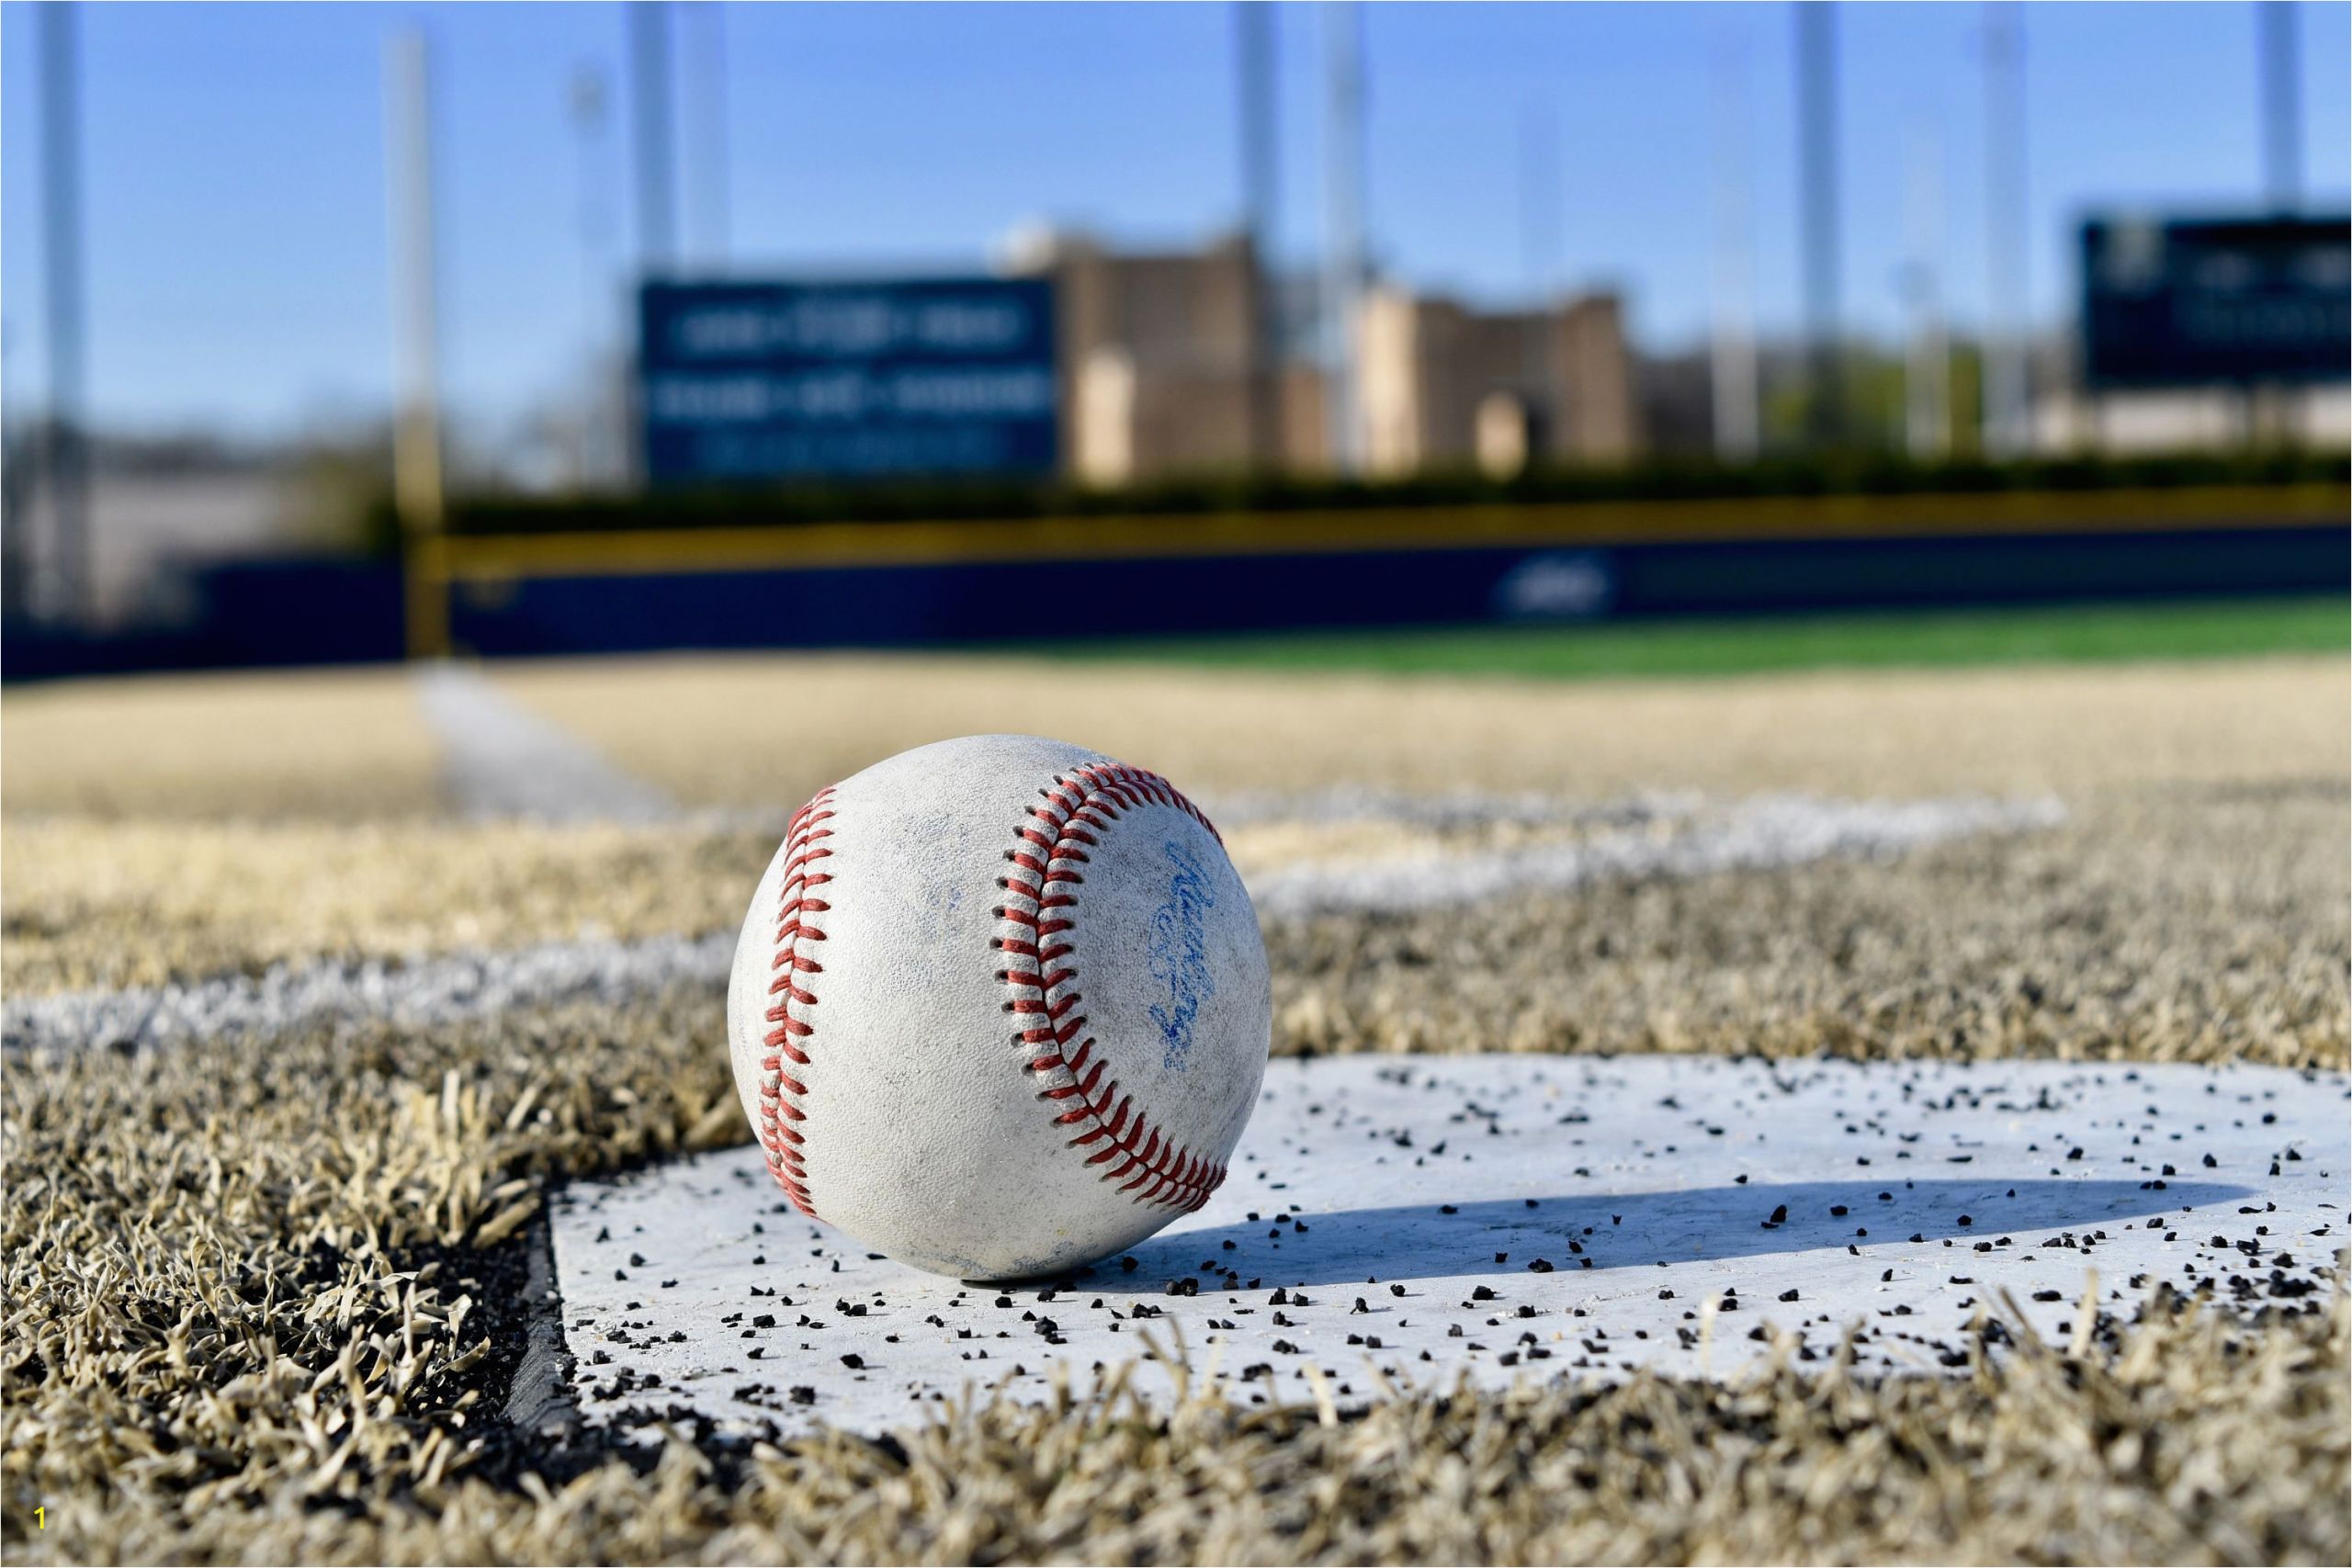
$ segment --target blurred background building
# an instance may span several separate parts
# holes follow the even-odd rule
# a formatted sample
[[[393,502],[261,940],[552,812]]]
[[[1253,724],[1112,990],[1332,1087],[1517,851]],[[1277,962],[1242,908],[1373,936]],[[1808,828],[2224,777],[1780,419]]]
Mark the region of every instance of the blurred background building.
[[[1067,474],[1100,486],[1255,468],[1308,474],[1331,470],[1326,367],[1311,355],[1311,337],[1281,314],[1250,239],[1229,236],[1193,252],[1120,253],[1083,234],[1038,233],[1006,248],[1012,271],[1051,279],[1057,295]],[[1621,299],[1610,293],[1578,297],[1544,310],[1486,311],[1383,283],[1364,294],[1356,333],[1365,472],[1374,478],[1470,468],[1506,476],[1534,463],[1623,464],[1644,452]]]
[[[1122,253],[1086,234],[1047,232],[1021,236],[1007,250],[1012,270],[1050,279],[1056,291],[1065,471],[1091,484],[1118,485],[1182,472],[1316,465],[1322,459],[1318,381],[1301,388],[1299,417],[1261,424],[1261,377],[1279,384],[1283,369],[1270,344],[1270,287],[1250,240],[1236,235],[1192,252]]]
[[[1404,476],[1428,469],[1476,468],[1506,478],[1533,464],[1622,465],[1644,451],[1621,300],[1608,293],[1575,298],[1541,310],[1481,311],[1447,299],[1419,297],[1398,287],[1382,287],[1367,295],[1358,333],[1367,469],[1374,476]]]

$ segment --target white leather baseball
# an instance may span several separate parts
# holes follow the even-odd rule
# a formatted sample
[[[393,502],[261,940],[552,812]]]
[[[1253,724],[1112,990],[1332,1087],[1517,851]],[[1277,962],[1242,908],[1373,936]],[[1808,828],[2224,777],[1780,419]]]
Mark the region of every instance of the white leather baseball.
[[[1214,1192],[1257,1098],[1271,1038],[1268,968],[1255,911],[1213,828],[1166,780],[1071,745],[1032,737],[980,735],[902,752],[821,792],[797,813],[753,897],[736,952],[729,996],[729,1046],[737,1088],[777,1181],[799,1210],[903,1262],[964,1279],[1012,1279],[1065,1271],[1130,1247]]]

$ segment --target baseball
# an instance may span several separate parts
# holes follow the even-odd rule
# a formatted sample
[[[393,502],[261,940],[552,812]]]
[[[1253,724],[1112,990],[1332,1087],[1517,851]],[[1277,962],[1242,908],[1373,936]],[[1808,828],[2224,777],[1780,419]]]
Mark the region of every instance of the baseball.
[[[775,1178],[797,1209],[904,1263],[961,1279],[1014,1279],[1068,1270],[1130,1247],[1214,1194],[1257,1098],[1270,1043],[1268,962],[1250,900],[1210,822],[1167,780],[1079,747],[1033,737],[998,735],[940,741],[899,754],[820,792],[797,813],[748,909],[730,976],[728,1026],[735,1083]]]

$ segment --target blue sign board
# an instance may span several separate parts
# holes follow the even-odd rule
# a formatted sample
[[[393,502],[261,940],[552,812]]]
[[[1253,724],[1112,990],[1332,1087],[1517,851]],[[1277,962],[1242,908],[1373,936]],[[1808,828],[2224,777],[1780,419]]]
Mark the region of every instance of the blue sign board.
[[[2352,368],[2352,222],[2341,216],[2192,220],[2101,216],[2081,228],[2085,378],[2094,388],[2154,388],[2233,383],[2343,381]]]
[[[1058,400],[1051,284],[1044,280],[976,278],[857,283],[646,283],[639,288],[639,390],[646,472],[654,484],[725,484],[780,479],[1050,473],[1058,460]]]

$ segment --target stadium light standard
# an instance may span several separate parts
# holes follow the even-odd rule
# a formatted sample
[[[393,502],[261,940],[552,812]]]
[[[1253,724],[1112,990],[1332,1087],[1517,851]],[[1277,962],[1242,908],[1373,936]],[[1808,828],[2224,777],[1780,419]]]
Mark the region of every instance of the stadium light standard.
[[[1713,436],[1716,457],[1726,463],[1753,462],[1760,447],[1758,361],[1752,318],[1753,263],[1751,181],[1748,145],[1752,130],[1747,94],[1747,63],[1742,48],[1726,37],[1715,50],[1715,208],[1713,322],[1710,365]]]
[[[588,374],[588,393],[582,413],[574,482],[584,488],[612,479],[616,470],[613,402],[611,342],[616,279],[611,247],[615,237],[609,197],[612,184],[607,139],[611,94],[605,72],[592,62],[578,65],[569,85],[568,108],[579,161],[578,230],[582,265],[582,348]]]
[[[1360,473],[1363,465],[1359,355],[1360,320],[1365,279],[1363,24],[1361,0],[1346,0],[1325,8],[1327,85],[1327,231],[1324,287],[1329,367],[1327,403],[1331,459],[1336,471],[1348,477]]]
[[[1539,387],[1547,381],[1547,358],[1558,354],[1557,342],[1565,332],[1562,287],[1562,196],[1559,186],[1559,124],[1546,97],[1531,100],[1520,117],[1520,266],[1526,278],[1526,306],[1545,322],[1545,334],[1525,333],[1520,340],[1520,374]],[[1521,464],[1526,461],[1526,426],[1523,414],[1511,423],[1520,426]],[[1552,419],[1562,419],[1562,412],[1555,408]]]
[[[17,459],[19,442],[13,386],[16,334],[5,322],[0,322],[0,617],[11,617],[28,610],[25,579],[29,567],[27,534],[28,522],[27,465]]]
[[[647,276],[671,268],[676,260],[676,229],[673,197],[674,164],[668,5],[665,0],[630,0],[628,11],[639,273]]]
[[[2015,0],[1990,0],[1984,9],[1985,175],[1988,291],[1984,343],[1984,445],[1988,455],[2002,458],[2019,457],[2030,446],[2030,399],[2026,319],[2027,275],[2027,184],[2022,18]]]
[[[1255,276],[1249,344],[1250,457],[1260,468],[1278,466],[1283,460],[1278,383],[1278,290],[1279,159],[1275,26],[1279,12],[1268,0],[1236,0],[1234,6],[1241,185],[1245,222]]]
[[[1949,346],[1941,294],[1944,237],[1943,141],[1938,123],[1924,117],[1911,128],[1905,189],[1907,261],[1903,270],[1903,291],[1912,317],[1905,367],[1905,444],[1912,457],[1922,462],[1940,461],[1948,455],[1950,435]]]
[[[448,650],[447,594],[441,554],[444,484],[437,400],[437,317],[428,45],[420,28],[397,30],[386,42],[388,163],[395,335],[394,499],[404,536],[407,647],[412,657],[440,657]]]
[[[2301,205],[2301,179],[2298,20],[2295,6],[2285,0],[2263,0],[2256,9],[2260,107],[2263,136],[2263,178],[2268,203],[2277,214],[2291,214]],[[2296,400],[2290,389],[2274,382],[2258,382],[2245,387],[2243,399],[2245,436],[2251,442],[2273,443],[2291,438]]]
[[[77,6],[60,3],[37,6],[39,51],[48,423],[46,432],[46,472],[52,547],[47,569],[31,586],[34,612],[78,622],[88,609],[89,519],[87,454],[85,434],[85,309],[80,179]]]
[[[2298,22],[2295,6],[2287,0],[2264,0],[2258,8],[2260,86],[2264,133],[2264,181],[2271,204],[2281,212],[2292,211],[2300,203],[2301,178]]]
[[[710,0],[695,0],[683,9],[682,66],[685,90],[684,118],[689,230],[692,263],[707,271],[725,268],[729,254],[729,149],[726,122],[726,60],[723,7]]]
[[[1555,303],[1562,283],[1565,227],[1558,126],[1547,99],[1531,99],[1521,119],[1520,145],[1521,261],[1526,292],[1538,308],[1548,309]]]
[[[1811,363],[1807,402],[1811,437],[1818,446],[1835,446],[1847,436],[1841,356],[1839,346],[1839,225],[1837,151],[1835,34],[1836,13],[1829,0],[1797,0],[1795,14],[1799,149],[1799,196],[1804,307]]]

